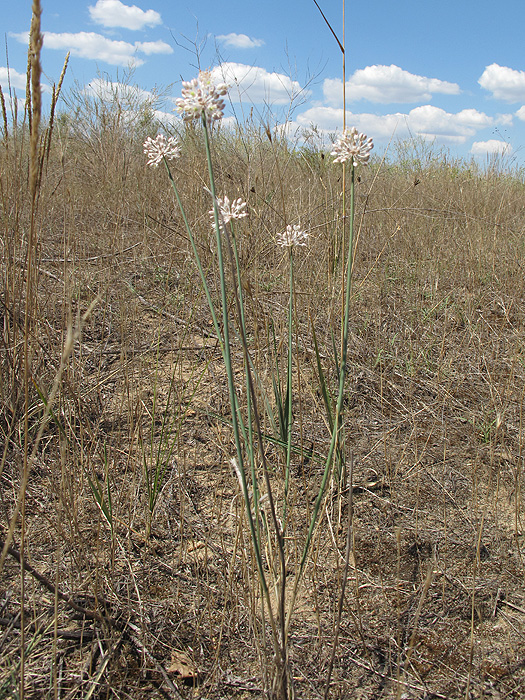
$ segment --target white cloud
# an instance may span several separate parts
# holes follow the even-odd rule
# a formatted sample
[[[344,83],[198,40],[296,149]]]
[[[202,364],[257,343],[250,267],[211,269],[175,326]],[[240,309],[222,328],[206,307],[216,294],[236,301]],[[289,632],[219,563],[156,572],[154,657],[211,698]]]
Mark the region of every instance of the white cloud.
[[[347,124],[354,126],[375,139],[388,139],[394,135],[403,138],[416,135],[450,144],[462,144],[475,135],[477,131],[495,125],[497,120],[473,109],[468,109],[455,113],[449,113],[430,104],[412,109],[407,113],[397,113],[384,115],[366,114],[368,113],[354,114],[347,111]],[[340,128],[343,116],[342,109],[330,107],[313,107],[298,115],[296,119],[299,126],[308,127],[313,124],[324,131],[334,131]]]
[[[5,92],[9,87],[10,82],[12,89],[26,90],[26,80],[27,82],[26,74],[18,73],[15,69],[4,67],[0,67],[0,84]]]
[[[168,44],[162,41],[150,42],[136,42],[132,44],[124,41],[111,40],[99,34],[91,32],[65,33],[58,33],[44,32],[44,48],[71,51],[72,55],[82,58],[103,61],[109,64],[126,67],[130,65],[139,66],[145,62],[137,57],[137,53],[143,53],[147,55],[156,54],[170,54],[174,51]],[[27,43],[28,33],[10,35],[23,43]]]
[[[153,110],[153,115],[161,124],[180,125],[183,123],[181,118],[176,114],[172,112],[167,112],[160,110]]]
[[[233,102],[247,101],[256,104],[267,103],[277,105],[289,104],[291,100],[299,95],[309,96],[310,92],[303,89],[300,83],[283,74],[277,73],[270,73],[260,67],[230,62],[226,62],[212,70],[212,75],[217,82],[227,82],[233,89],[228,93]]]
[[[12,68],[0,67],[0,84],[2,87],[5,94],[9,88],[9,82],[13,90],[23,90],[25,93],[27,79],[26,74],[19,73]],[[47,93],[51,93],[51,89],[49,85],[41,82],[41,91]],[[24,101],[22,101],[23,105]]]
[[[170,99],[150,91],[145,90],[135,85],[108,80],[101,78],[94,78],[84,89],[84,93],[88,96],[92,96],[98,101],[105,102],[111,105],[119,104],[119,117],[130,127],[147,114],[162,124],[178,125],[182,123],[181,117],[173,112],[166,112],[163,108]]]
[[[160,40],[153,42],[135,42],[135,46],[137,50],[147,55],[160,54],[169,54],[173,53],[173,48],[166,43]]]
[[[425,101],[429,101],[434,93],[456,95],[460,93],[459,85],[434,78],[429,78],[410,73],[395,65],[386,66],[382,65],[373,65],[355,71],[346,84],[346,96],[348,102],[366,100],[376,103],[405,103]],[[340,106],[342,102],[342,81],[338,79],[325,79],[323,86],[324,97],[330,106]]]
[[[8,87],[2,84],[2,89],[4,94],[5,102],[6,112],[12,115],[18,114],[19,118],[24,115],[24,111],[26,106],[26,99],[14,95],[10,95],[6,94]]]
[[[501,113],[496,115],[495,119],[497,123],[506,126],[513,126],[513,115],[511,114],[501,114]],[[518,111],[515,116],[519,116],[518,114],[519,110]]]
[[[95,78],[84,89],[85,93],[93,95],[99,99],[105,101],[110,101],[116,98],[123,101],[142,103],[155,102],[157,99],[153,93],[142,89],[137,86],[107,80],[100,78]]]
[[[231,130],[235,130],[237,127],[239,123],[236,117],[232,115],[230,116],[226,116],[221,119],[221,129],[225,128]]]
[[[522,106],[515,114],[520,120],[525,121],[525,106]]]
[[[260,39],[255,39],[243,34],[230,33],[226,35],[217,35],[217,40],[222,42],[226,46],[241,49],[246,49],[261,47],[265,42]]]
[[[494,139],[492,139],[485,141],[480,141],[472,143],[471,152],[474,155],[491,155],[495,154],[506,155],[510,155],[513,153],[513,149],[511,145],[503,141]]]
[[[118,0],[97,0],[96,5],[88,7],[91,18],[93,21],[106,27],[119,27],[132,30],[140,30],[147,26],[152,27],[162,24],[161,14],[153,10],[144,11],[135,5],[129,6],[124,4]]]
[[[525,101],[525,71],[519,71],[493,63],[486,67],[478,82],[482,87],[492,93],[492,97],[509,102],[516,102]]]

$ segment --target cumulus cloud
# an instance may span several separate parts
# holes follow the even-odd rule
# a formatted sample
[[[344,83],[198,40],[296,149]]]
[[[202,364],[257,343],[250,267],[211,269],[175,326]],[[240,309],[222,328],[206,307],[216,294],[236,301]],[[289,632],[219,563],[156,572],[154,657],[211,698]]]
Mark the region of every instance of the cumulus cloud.
[[[525,121],[525,106],[522,106],[515,114],[520,120]]]
[[[509,102],[516,102],[525,101],[525,71],[516,70],[493,63],[485,69],[478,81],[481,87],[492,93],[492,97]]]
[[[455,113],[449,113],[442,109],[429,105],[413,108],[407,113],[396,113],[384,115],[366,114],[368,113],[354,114],[347,111],[346,119],[348,125],[354,125],[361,131],[376,139],[389,139],[393,135],[403,138],[413,135],[419,135],[428,139],[435,139],[447,144],[462,144],[482,129],[493,126],[497,120],[473,109],[468,109]],[[342,122],[342,109],[330,107],[313,107],[298,115],[296,119],[299,126],[308,127],[314,125],[325,131],[334,131],[339,128]]]
[[[0,84],[5,94],[9,89],[9,84],[13,90],[23,90],[25,93],[27,79],[26,74],[18,72],[12,68],[0,67]],[[42,92],[50,93],[51,89],[49,85],[42,83],[41,88]],[[21,100],[22,104],[25,104],[24,100]]]
[[[89,10],[90,16],[93,21],[106,27],[116,27],[134,30],[139,30],[145,27],[151,27],[159,25],[162,23],[161,15],[152,9],[145,11],[134,5],[130,6],[126,5],[118,0],[98,0],[94,6],[89,6]]]
[[[13,89],[26,90],[26,74],[18,73],[15,69],[4,67],[0,67],[0,84],[4,90],[9,89],[9,83]]]
[[[262,46],[265,42],[260,39],[255,39],[243,34],[230,33],[226,35],[219,35],[216,37],[218,41],[223,42],[225,46],[240,49],[247,49],[256,48]]]
[[[474,155],[492,155],[496,154],[503,155],[510,155],[513,153],[513,149],[511,145],[503,141],[494,139],[492,139],[485,141],[479,141],[472,143],[471,152]]]
[[[85,93],[93,95],[103,101],[110,101],[116,98],[122,101],[133,101],[139,103],[146,103],[156,101],[156,96],[151,92],[142,89],[137,86],[130,85],[123,83],[106,80],[102,78],[95,78],[84,89]]]
[[[395,65],[374,65],[355,71],[346,84],[346,95],[349,102],[364,100],[376,103],[410,103],[430,100],[435,93],[456,95],[461,92],[458,84],[413,74]],[[342,105],[342,81],[338,79],[325,79],[323,86],[324,96],[329,105],[334,107]]]
[[[153,42],[136,42],[134,44],[137,48],[137,50],[147,55],[160,54],[169,54],[173,53],[173,49],[166,43],[160,40]]]
[[[173,112],[167,112],[160,110],[153,110],[153,114],[156,119],[162,124],[179,125],[183,123],[181,118],[177,114]]]
[[[287,104],[300,93],[304,96],[310,96],[310,91],[304,90],[298,82],[283,74],[277,73],[271,73],[260,67],[230,62],[226,62],[212,70],[212,75],[216,82],[225,82],[233,88],[228,93],[233,102],[247,101],[256,104],[267,103],[277,105]]]
[[[166,99],[154,92],[149,91],[132,84],[123,83],[102,78],[96,78],[84,87],[84,93],[88,96],[93,96],[98,101],[114,104],[118,103],[121,109],[120,115],[124,123],[131,127],[139,120],[142,120],[145,114],[149,115],[163,125],[176,125],[182,123],[181,117],[174,112],[164,112],[166,100],[169,104],[170,98]]]
[[[111,65],[122,66],[126,67],[130,65],[139,66],[145,62],[136,55],[142,53],[147,55],[156,54],[171,54],[174,50],[166,43],[159,40],[155,42],[136,42],[132,43],[121,41],[111,40],[99,34],[91,32],[65,33],[58,33],[44,32],[44,48],[70,51],[72,55],[82,58],[103,61]],[[10,35],[20,41],[27,44],[28,33]]]

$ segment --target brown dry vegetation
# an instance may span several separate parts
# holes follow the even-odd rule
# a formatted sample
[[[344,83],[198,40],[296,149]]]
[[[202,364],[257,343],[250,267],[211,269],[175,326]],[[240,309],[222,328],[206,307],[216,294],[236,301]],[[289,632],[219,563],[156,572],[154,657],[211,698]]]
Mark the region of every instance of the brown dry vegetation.
[[[1,366],[1,538],[4,543],[20,490],[26,449],[30,471],[22,515],[25,571],[20,564],[21,518],[0,574],[0,697],[19,697],[22,644],[25,698],[267,698],[272,645],[261,615],[256,569],[239,486],[229,462],[234,453],[224,368],[182,222],[163,170],[148,170],[142,152],[143,136],[156,134],[148,122],[129,128],[114,104],[96,116],[84,105],[57,120],[38,195],[33,292],[26,307],[29,213],[27,129],[6,129],[0,149],[2,211]],[[525,353],[525,186],[519,173],[451,161],[417,143],[401,145],[394,161],[359,170],[357,217],[360,227],[355,259],[348,383],[344,413],[347,465],[353,464],[352,482],[339,501],[336,483],[331,485],[297,603],[290,636],[290,660],[297,698],[323,698],[332,649],[352,496],[352,554],[328,698],[521,698],[525,693],[525,616],[523,504]],[[251,355],[263,390],[270,390],[276,350],[285,357],[288,269],[273,236],[297,220],[310,232],[309,246],[296,254],[297,314],[294,445],[291,519],[287,529],[290,576],[300,552],[329,440],[310,328],[314,324],[326,373],[335,384],[332,333],[339,334],[341,267],[337,260],[341,207],[341,169],[315,148],[296,148],[252,125],[236,132],[216,131],[213,142],[218,191],[248,201],[249,216],[238,225]],[[185,129],[181,156],[172,167],[213,288],[215,277],[204,149],[199,128]],[[154,468],[161,443],[162,489],[149,527],[145,466]],[[269,441],[265,446],[277,494],[282,491],[283,452]],[[37,436],[54,383],[58,382],[52,417]],[[82,329],[59,371],[69,330]],[[234,337],[235,371],[242,377],[242,352]],[[30,372],[26,399],[24,377],[24,336]]]

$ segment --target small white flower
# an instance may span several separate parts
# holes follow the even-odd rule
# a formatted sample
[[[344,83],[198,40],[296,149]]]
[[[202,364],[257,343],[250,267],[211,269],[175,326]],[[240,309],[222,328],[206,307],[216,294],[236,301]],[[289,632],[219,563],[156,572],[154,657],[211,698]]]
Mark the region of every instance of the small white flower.
[[[370,152],[373,148],[373,142],[372,138],[368,139],[366,134],[360,134],[356,127],[345,130],[343,134],[333,146],[333,149],[330,155],[335,156],[334,161],[344,163],[349,160],[352,160],[354,167],[360,164],[367,165],[370,157]]]
[[[210,120],[218,120],[222,118],[225,105],[224,100],[220,99],[228,92],[228,85],[224,84],[214,84],[210,71],[199,71],[199,77],[191,81],[183,83],[182,97],[176,100],[177,110],[181,112],[185,121],[191,121],[199,118],[204,115]]]
[[[223,198],[217,197],[217,204],[219,211],[219,220],[221,227],[229,222],[233,219],[239,219],[247,216],[247,212],[242,210],[246,207],[246,203],[240,198],[231,202],[227,196]],[[212,221],[212,226],[214,229],[214,211],[213,209],[208,212]]]
[[[164,135],[160,134],[154,139],[148,137],[143,144],[144,148],[144,154],[148,157],[147,164],[152,167],[157,167],[165,156],[166,160],[171,160],[180,156],[180,148],[177,139],[169,136],[167,140]]]
[[[282,247],[286,247],[305,246],[309,234],[301,229],[300,225],[288,225],[285,232],[277,234],[276,243]]]

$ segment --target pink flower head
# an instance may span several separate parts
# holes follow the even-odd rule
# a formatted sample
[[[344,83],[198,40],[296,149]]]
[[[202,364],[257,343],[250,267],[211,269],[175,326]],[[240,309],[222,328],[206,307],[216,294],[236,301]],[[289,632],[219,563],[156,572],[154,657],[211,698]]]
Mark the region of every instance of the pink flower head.
[[[285,232],[277,234],[276,243],[282,247],[286,247],[305,246],[308,237],[308,233],[302,230],[299,225],[288,225]]]
[[[247,212],[242,210],[246,207],[246,203],[240,198],[231,202],[227,196],[223,198],[217,197],[217,204],[219,212],[219,220],[221,227],[229,222],[233,219],[239,219],[247,216]],[[212,226],[214,226],[214,210],[212,209],[208,212],[212,220]]]
[[[180,148],[177,140],[173,137],[168,137],[168,140],[164,135],[160,134],[154,139],[148,136],[143,145],[145,155],[148,157],[147,164],[152,167],[157,167],[165,156],[166,160],[171,160],[180,156]]]
[[[330,155],[335,156],[334,161],[344,163],[349,160],[352,160],[354,167],[360,164],[367,165],[370,157],[370,152],[373,148],[373,139],[367,139],[366,134],[360,134],[355,126],[345,130],[343,134],[333,146],[333,149]]]
[[[208,120],[221,120],[225,104],[222,98],[228,92],[228,85],[224,84],[214,84],[210,71],[200,71],[199,77],[187,82],[183,82],[182,97],[176,100],[177,110],[181,112],[185,121],[191,121],[199,118],[204,114]]]

